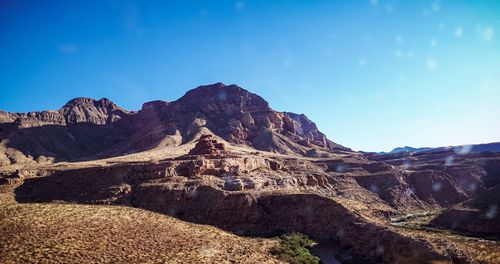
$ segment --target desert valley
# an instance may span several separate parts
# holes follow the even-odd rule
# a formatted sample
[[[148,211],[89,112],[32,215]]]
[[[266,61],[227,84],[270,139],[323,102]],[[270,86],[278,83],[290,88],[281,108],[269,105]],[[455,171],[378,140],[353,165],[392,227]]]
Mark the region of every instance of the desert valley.
[[[144,103],[140,111],[125,110],[108,99],[75,98],[58,110],[23,113],[0,112],[0,263],[64,263],[77,258],[84,262],[246,263],[318,262],[316,257],[305,260],[286,258],[279,254],[280,235],[298,232],[317,242],[305,247],[325,263],[484,263],[500,263],[500,155],[498,144],[419,150],[403,149],[389,153],[374,153],[354,151],[327,138],[305,114],[274,111],[263,98],[238,86],[216,83],[195,88],[174,102],[156,101]],[[335,257],[326,258],[325,250]]]

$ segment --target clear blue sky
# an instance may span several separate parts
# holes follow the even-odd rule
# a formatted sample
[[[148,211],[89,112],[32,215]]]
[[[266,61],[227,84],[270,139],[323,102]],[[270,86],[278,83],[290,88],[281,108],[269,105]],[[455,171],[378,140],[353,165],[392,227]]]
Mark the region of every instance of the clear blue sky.
[[[60,108],[70,98],[83,96],[97,98],[108,97],[124,108],[138,110],[143,102],[157,99],[174,100],[198,85],[219,82],[237,84],[264,97],[276,110],[306,113],[334,141],[357,150],[380,151],[406,145],[418,147],[451,145],[500,141],[500,1],[491,0],[393,1],[377,0],[341,1],[176,1],[88,1],[23,1],[1,0],[0,8],[0,109],[20,112]]]

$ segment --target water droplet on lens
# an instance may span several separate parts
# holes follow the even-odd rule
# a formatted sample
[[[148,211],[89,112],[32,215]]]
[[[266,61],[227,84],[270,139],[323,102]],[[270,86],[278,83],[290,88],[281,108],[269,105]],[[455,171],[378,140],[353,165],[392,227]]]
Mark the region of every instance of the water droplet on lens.
[[[436,192],[441,190],[442,188],[442,183],[439,181],[437,181],[433,183],[432,187],[433,191],[435,191]]]
[[[225,91],[220,91],[218,94],[218,99],[221,101],[226,101],[227,99],[227,95]]]
[[[336,172],[341,173],[346,172],[348,168],[347,165],[341,164],[340,164],[336,166],[335,170]]]
[[[471,145],[461,145],[463,146],[458,146],[453,149],[456,154],[463,155],[470,153],[472,151],[472,147],[474,147]]]
[[[449,156],[445,158],[445,166],[452,166],[455,158],[454,156]]]
[[[487,217],[485,218],[491,219],[495,218],[497,214],[497,206],[495,205],[491,205],[488,209],[485,215]]]
[[[402,164],[402,168],[406,170],[410,168],[411,164],[411,161],[407,160]]]
[[[371,185],[369,189],[370,189],[371,192],[378,193],[380,191],[378,187],[379,186],[373,185]]]
[[[383,246],[379,245],[378,245],[376,249],[376,251],[377,255],[381,255],[384,254],[385,250]]]

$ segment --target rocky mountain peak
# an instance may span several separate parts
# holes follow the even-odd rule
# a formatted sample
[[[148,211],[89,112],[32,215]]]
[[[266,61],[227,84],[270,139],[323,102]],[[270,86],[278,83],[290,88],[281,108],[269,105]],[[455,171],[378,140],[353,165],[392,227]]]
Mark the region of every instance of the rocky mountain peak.
[[[315,124],[304,115],[275,111],[270,107],[268,102],[261,97],[236,85],[226,85],[221,83],[203,85],[189,91],[179,99],[163,107],[161,111],[157,111],[162,121],[167,123],[172,136],[177,129],[188,140],[203,129],[207,129],[216,135],[231,143],[247,145],[260,150],[282,153],[294,153],[303,155],[311,148],[320,148],[326,150],[331,150],[335,147],[344,148],[330,141],[317,128]],[[145,106],[143,110],[151,106],[164,103],[156,102]],[[145,111],[140,115],[144,117]]]
[[[110,109],[108,108],[118,108],[118,106],[113,102],[107,98],[102,98],[98,100],[92,99],[94,98],[82,97],[78,97],[68,101],[62,108],[74,107],[91,106]]]
[[[113,102],[105,97],[98,100],[84,97],[80,97],[68,101],[58,112],[65,117],[64,118],[68,124],[83,123],[88,123],[99,124],[99,125],[111,123],[122,117],[129,112],[119,107]]]
[[[270,109],[269,104],[263,98],[244,89],[236,85],[224,85],[222,82],[209,85],[203,85],[189,91],[182,97],[176,101],[177,105],[185,110],[192,111],[198,111],[202,113],[209,113],[220,112],[228,114],[271,110]]]

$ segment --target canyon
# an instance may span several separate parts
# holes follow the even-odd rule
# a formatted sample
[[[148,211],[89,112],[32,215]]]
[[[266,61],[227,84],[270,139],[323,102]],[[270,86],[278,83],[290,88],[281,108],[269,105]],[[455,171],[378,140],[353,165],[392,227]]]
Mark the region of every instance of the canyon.
[[[364,258],[367,263],[498,263],[500,259],[500,224],[498,191],[500,180],[500,152],[491,151],[468,151],[461,148],[444,148],[431,151],[405,151],[386,153],[373,153],[354,151],[327,138],[305,114],[276,111],[261,97],[238,86],[218,83],[197,87],[175,101],[155,101],[144,103],[140,111],[131,111],[121,108],[108,99],[75,98],[58,110],[22,113],[0,112],[0,193],[12,205],[51,204],[76,204],[132,207],[166,215],[191,223],[213,226],[236,235],[247,237],[270,237],[287,232],[299,232],[319,241],[335,241],[341,250]],[[246,259],[249,263],[269,260],[260,251],[255,253],[256,259]],[[2,233],[9,233],[8,225],[3,223]]]

